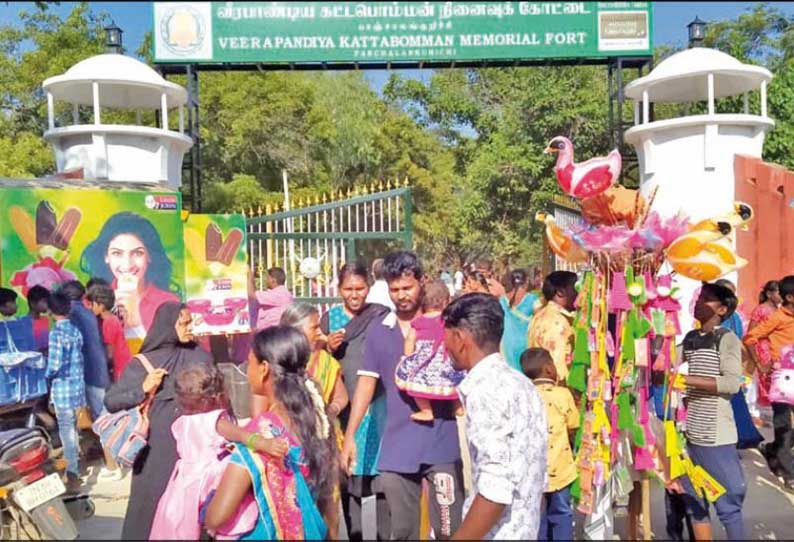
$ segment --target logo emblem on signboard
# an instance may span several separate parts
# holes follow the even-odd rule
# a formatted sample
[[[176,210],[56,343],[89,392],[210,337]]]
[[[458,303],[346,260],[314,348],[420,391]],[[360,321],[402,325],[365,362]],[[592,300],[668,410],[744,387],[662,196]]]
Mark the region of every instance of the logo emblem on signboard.
[[[650,46],[648,11],[605,11],[598,14],[598,51],[646,51]]]
[[[200,50],[206,36],[207,24],[202,14],[192,6],[186,4],[171,7],[165,12],[160,20],[160,32],[163,43],[168,50],[177,55],[189,55]]]

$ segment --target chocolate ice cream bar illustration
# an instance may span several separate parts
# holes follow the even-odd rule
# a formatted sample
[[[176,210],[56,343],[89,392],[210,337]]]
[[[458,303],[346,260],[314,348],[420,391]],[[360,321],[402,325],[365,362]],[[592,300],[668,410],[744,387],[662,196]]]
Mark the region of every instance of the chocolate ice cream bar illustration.
[[[49,245],[53,234],[57,226],[56,214],[51,205],[48,201],[44,200],[38,204],[36,212],[36,241],[38,245]]]
[[[73,236],[81,220],[82,216],[81,211],[73,207],[67,210],[59,222],[51,238],[51,245],[61,250],[65,250]]]
[[[223,243],[222,234],[220,230],[216,224],[212,223],[207,226],[205,234],[205,249],[206,261],[218,261],[218,254]]]
[[[230,265],[234,259],[243,240],[243,232],[237,228],[233,228],[228,234],[217,255],[217,261],[218,261],[226,266]]]

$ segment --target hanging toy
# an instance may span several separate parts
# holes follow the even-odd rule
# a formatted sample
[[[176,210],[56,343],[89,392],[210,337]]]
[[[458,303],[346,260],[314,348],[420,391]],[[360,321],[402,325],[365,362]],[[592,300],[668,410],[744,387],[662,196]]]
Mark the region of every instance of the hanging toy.
[[[590,223],[594,225],[611,225],[624,224],[630,227],[634,227],[640,217],[646,213],[647,205],[645,198],[635,189],[628,189],[620,185],[613,185],[601,194],[583,199],[581,204],[582,216]]]
[[[683,276],[701,281],[711,281],[747,265],[747,261],[736,254],[732,244],[732,234],[735,228],[744,228],[754,215],[753,208],[743,202],[736,202],[732,213],[716,218],[701,221],[694,225],[689,233],[683,235],[674,241],[667,249],[667,258],[674,270]]]
[[[620,175],[622,166],[622,157],[617,149],[611,151],[607,157],[596,157],[581,163],[575,163],[573,145],[570,140],[562,136],[557,136],[550,141],[544,153],[549,154],[554,153],[558,155],[554,170],[559,184],[566,193],[574,197],[582,199],[596,196],[606,191],[617,179]]]
[[[587,261],[587,253],[568,235],[557,225],[554,218],[543,213],[537,213],[535,217],[537,221],[542,222],[546,225],[546,237],[553,252],[561,258],[571,263],[579,263]]]
[[[678,273],[685,277],[700,281],[712,281],[722,276],[745,266],[749,262],[737,255],[728,236],[733,229],[725,222],[719,222],[720,231],[696,230],[688,233],[680,237],[669,246],[666,253],[667,259],[673,269]]]
[[[732,212],[716,218],[707,219],[697,223],[691,227],[692,231],[702,230],[711,231],[721,231],[722,223],[726,223],[734,229],[746,229],[748,224],[754,216],[753,208],[747,204],[742,202],[735,202],[734,207]]]
[[[618,272],[613,272],[612,275],[611,285],[609,293],[608,304],[609,311],[612,313],[616,313],[618,311],[627,311],[632,309],[633,305],[627,291],[626,285],[625,274]]]
[[[628,244],[632,236],[632,231],[623,226],[612,226],[590,227],[584,225],[571,228],[571,235],[574,240],[587,251],[608,253],[612,254],[625,252]]]

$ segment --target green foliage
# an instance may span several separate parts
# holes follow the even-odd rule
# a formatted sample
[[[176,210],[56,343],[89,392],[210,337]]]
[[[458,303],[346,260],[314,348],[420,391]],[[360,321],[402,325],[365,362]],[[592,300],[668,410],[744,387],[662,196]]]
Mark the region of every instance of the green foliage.
[[[210,184],[206,197],[205,205],[214,212],[226,213],[243,212],[247,213],[253,211],[258,213],[269,205],[274,207],[283,207],[284,197],[282,191],[265,191],[255,177],[245,174],[235,174],[231,182]],[[319,191],[312,187],[290,188],[290,199],[293,203],[301,201],[313,201]]]
[[[456,190],[456,208],[452,218],[456,227],[455,254],[460,259],[468,259],[487,254],[502,260],[525,264],[539,259],[541,230],[534,220],[535,212],[547,206],[550,198],[558,190],[552,171],[554,160],[542,152],[553,135],[564,134],[574,140],[579,160],[607,152],[606,131],[606,75],[603,69],[587,67],[556,68],[527,68],[438,71],[423,90],[421,83],[392,77],[385,91],[389,100],[412,112],[421,125],[436,127],[437,132],[450,142],[456,159],[456,169],[461,180]]]
[[[40,85],[46,78],[60,74],[79,61],[103,51],[102,17],[90,13],[87,1],[76,5],[70,14],[63,20],[46,9],[46,4],[32,13],[20,12],[20,25],[0,27],[0,92],[0,106],[4,114],[0,120],[0,175],[25,177],[42,175],[54,170],[54,159],[46,144],[41,138],[47,123],[46,97]],[[64,110],[58,108],[57,113],[66,114]]]
[[[794,58],[790,58],[775,72],[775,76],[769,86],[768,97],[768,115],[776,121],[775,129],[767,135],[764,147],[764,159],[770,162],[782,165],[789,169],[794,171]]]
[[[779,9],[772,4],[759,3],[739,16],[735,20],[717,21],[708,25],[704,45],[723,51],[742,61],[766,65],[774,68],[783,56],[789,56],[793,51],[787,51],[793,29],[792,22],[785,17]]]

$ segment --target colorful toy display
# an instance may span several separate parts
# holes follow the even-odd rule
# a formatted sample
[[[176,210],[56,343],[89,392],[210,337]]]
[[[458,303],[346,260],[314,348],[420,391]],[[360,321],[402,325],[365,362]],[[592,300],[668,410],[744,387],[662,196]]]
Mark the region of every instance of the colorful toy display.
[[[613,503],[626,500],[634,485],[630,481],[651,476],[664,480],[687,475],[697,491],[712,502],[725,491],[706,471],[688,458],[682,428],[687,414],[675,391],[681,381],[676,353],[676,336],[682,332],[678,317],[682,308],[674,282],[674,273],[701,280],[713,280],[745,264],[733,248],[732,233],[752,219],[752,208],[739,202],[731,213],[692,225],[686,216],[662,217],[652,210],[654,195],[646,202],[637,192],[602,182],[603,189],[582,199],[583,222],[561,229],[550,217],[538,216],[546,225],[547,239],[554,253],[568,261],[582,263],[574,328],[575,341],[567,385],[581,394],[581,424],[576,440],[576,460],[579,476],[573,490],[579,511],[589,516],[584,530],[604,519],[612,507],[603,505],[604,498]],[[558,162],[555,171],[566,193],[577,195],[566,183],[570,176],[561,178],[561,169],[581,167],[572,163],[569,140],[558,136],[550,145],[570,154]],[[651,378],[653,372],[663,377],[664,422],[655,427]]]

